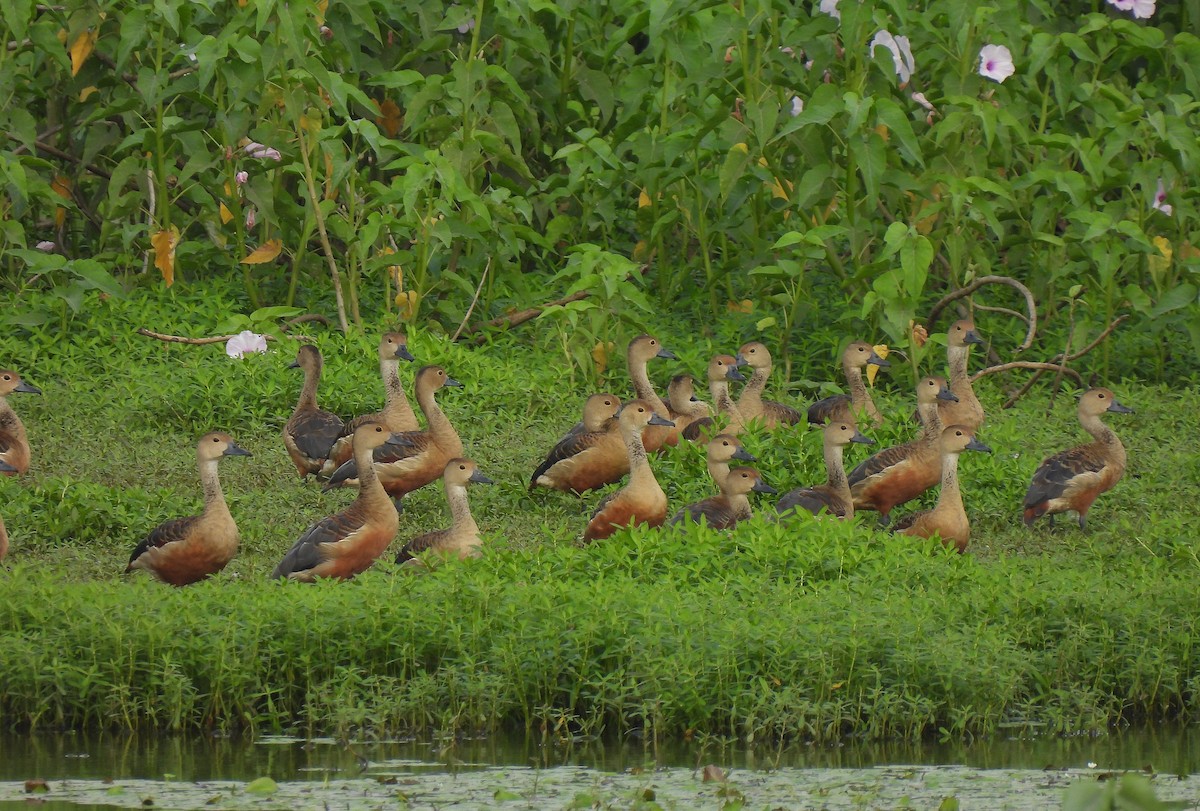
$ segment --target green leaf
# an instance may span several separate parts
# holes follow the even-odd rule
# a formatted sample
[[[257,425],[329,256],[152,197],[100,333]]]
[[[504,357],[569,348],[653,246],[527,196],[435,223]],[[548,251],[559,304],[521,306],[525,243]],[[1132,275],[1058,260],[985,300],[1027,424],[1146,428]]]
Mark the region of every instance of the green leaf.
[[[900,142],[900,151],[906,155],[910,161],[921,167],[925,167],[919,144],[913,131],[910,117],[900,106],[890,99],[881,98],[876,101],[875,108],[879,122],[886,126],[891,133]]]
[[[1164,314],[1187,306],[1196,303],[1198,291],[1196,285],[1189,283],[1183,283],[1163,294],[1150,312],[1151,317],[1156,318]]]
[[[256,779],[252,781],[245,786],[245,791],[248,793],[262,795],[269,795],[278,791],[278,785],[272,778],[264,776]]]

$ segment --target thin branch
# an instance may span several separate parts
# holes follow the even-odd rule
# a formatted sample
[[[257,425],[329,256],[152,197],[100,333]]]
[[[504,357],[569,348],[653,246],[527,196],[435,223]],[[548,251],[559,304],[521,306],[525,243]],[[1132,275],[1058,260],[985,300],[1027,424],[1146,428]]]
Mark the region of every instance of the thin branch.
[[[458,328],[450,340],[455,343],[466,326],[480,295],[490,269],[491,257],[489,257],[484,269],[479,283],[475,292],[472,300]]]
[[[976,279],[969,284],[947,295],[932,308],[926,320],[927,326],[935,323],[938,316],[947,305],[974,292],[981,287],[988,284],[999,284],[1009,286],[1021,293],[1025,299],[1029,316],[1026,322],[1028,327],[1025,340],[1017,347],[1016,351],[1021,352],[1031,347],[1036,333],[1037,308],[1033,295],[1027,287],[1018,281],[1009,277],[996,275],[988,275]]]
[[[1116,318],[1093,341],[1077,352],[1072,354],[1064,360],[1068,362],[1075,360],[1087,354],[1094,349],[1110,335],[1118,325],[1129,318],[1129,314],[1122,314]],[[1054,360],[1062,360],[1061,355]]]
[[[1027,361],[1014,361],[987,367],[971,376],[971,381],[974,382],[983,377],[991,374],[1018,369],[1030,369],[1044,371],[1053,371],[1070,376],[1082,385],[1082,376],[1074,370],[1059,363]]]
[[[313,170],[304,133],[305,123],[297,116],[296,129],[304,171],[304,176],[311,206],[315,217],[322,246],[328,265],[335,294],[339,326],[344,335],[348,333],[349,327],[347,320],[345,303],[339,273],[326,227],[325,218],[320,206],[321,200],[316,191]]]
[[[92,173],[110,180],[112,174],[99,167],[92,164],[86,164],[79,158],[51,145],[38,141],[34,141],[34,146],[40,151],[58,158],[68,161],[77,165],[81,165]],[[7,133],[7,137],[11,140],[16,141],[20,140],[17,136],[11,133]]]
[[[180,343],[190,345],[205,345],[226,342],[236,335],[211,336],[200,338],[196,338],[159,333],[140,327],[135,333],[144,336],[171,343]],[[298,341],[311,341],[307,336],[288,336]],[[275,336],[268,334],[262,336],[268,341],[274,341],[278,340]]]
[[[563,306],[572,302],[584,299],[591,295],[590,291],[582,290],[563,298],[540,305],[513,312],[490,320],[481,325],[468,328],[465,332],[469,334],[477,334],[472,340],[473,344],[481,344],[486,340],[486,336],[481,334],[484,329],[500,327],[513,327],[519,325],[535,318],[548,308],[556,306]]]
[[[974,306],[976,310],[1004,314],[1022,321],[1028,324],[1029,320],[1027,315],[1006,307],[989,306],[976,303]]]

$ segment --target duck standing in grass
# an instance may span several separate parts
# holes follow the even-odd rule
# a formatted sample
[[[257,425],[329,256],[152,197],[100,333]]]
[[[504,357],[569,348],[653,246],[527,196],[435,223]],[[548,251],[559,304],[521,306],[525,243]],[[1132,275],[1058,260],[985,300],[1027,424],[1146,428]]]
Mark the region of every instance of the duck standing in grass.
[[[626,447],[630,474],[629,482],[622,488],[608,495],[601,501],[583,533],[584,543],[608,537],[621,527],[637,524],[660,526],[667,515],[667,499],[650,466],[642,437],[643,432],[648,425],[672,428],[672,422],[657,415],[648,401],[637,399],[624,404],[618,417],[621,435]]]
[[[133,551],[125,573],[140,569],[148,571],[158,579],[171,585],[182,586],[196,582],[222,570],[235,555],[239,540],[237,527],[223,496],[218,474],[218,461],[225,456],[252,456],[249,452],[238,446],[228,434],[212,431],[199,440],[196,453],[204,499],[204,510],[200,515],[177,518],[164,522],[154,529]]]
[[[853,443],[874,444],[873,440],[860,433],[852,422],[832,421],[823,426],[823,453],[827,474],[826,484],[810,487],[795,488],[783,496],[775,507],[779,514],[790,514],[801,509],[816,515],[827,512],[839,518],[852,518],[854,513],[854,503],[844,467],[843,456],[844,449]]]
[[[763,395],[767,381],[773,368],[771,354],[765,345],[756,341],[744,344],[739,350],[734,362],[738,366],[749,366],[752,372],[737,401],[737,409],[744,421],[760,420],[766,428],[773,429],[781,425],[795,425],[803,422],[803,415],[796,409],[778,402],[764,399]]]
[[[691,523],[705,523],[712,529],[731,529],[738,523],[753,517],[749,499],[749,492],[776,493],[775,489],[765,482],[757,470],[747,467],[735,467],[730,469],[719,486],[719,494],[690,504],[679,510],[669,521],[670,526]]]
[[[7,401],[7,396],[15,392],[38,394],[42,393],[40,389],[24,381],[19,374],[11,370],[0,370],[0,461],[5,462],[10,469],[2,474],[11,476],[22,475],[28,470],[31,459],[31,450],[23,423]]]
[[[356,429],[353,439],[354,461],[358,463],[359,492],[356,500],[341,512],[323,519],[309,527],[293,545],[272,573],[272,578],[310,582],[323,577],[348,579],[370,567],[395,537],[398,527],[398,512],[379,480],[371,455],[377,448],[403,443],[405,435],[394,434],[381,422],[362,424]]]
[[[530,477],[529,490],[540,487],[579,493],[602,486],[618,479],[626,471],[627,459],[623,446],[617,442],[605,442],[606,436],[617,432],[616,414],[621,402],[611,393],[592,394],[584,404],[583,420],[558,441]]]
[[[1041,463],[1034,475],[1024,500],[1023,522],[1030,527],[1041,515],[1049,515],[1052,523],[1056,513],[1073,511],[1077,514],[1079,527],[1085,530],[1087,513],[1097,496],[1114,487],[1124,474],[1126,463],[1126,452],[1115,432],[1101,421],[1103,413],[1133,413],[1131,409],[1119,403],[1110,389],[1093,387],[1080,398],[1077,413],[1081,426],[1094,438],[1093,442],[1077,446],[1050,456]]]
[[[301,478],[320,473],[343,429],[343,421],[336,415],[319,408],[317,401],[317,391],[323,366],[323,359],[319,349],[310,345],[304,345],[299,348],[296,359],[288,368],[301,368],[304,373],[304,383],[296,406],[283,431],[285,447]]]
[[[466,458],[456,458],[447,463],[443,476],[443,483],[446,498],[451,514],[451,527],[422,534],[406,543],[396,558],[396,564],[404,564],[415,560],[417,555],[427,551],[460,558],[479,557],[481,542],[478,527],[470,509],[467,490],[469,484],[494,484],[492,480],[481,472],[474,461]]]
[[[960,424],[977,431],[985,421],[984,409],[973,391],[968,366],[970,347],[974,345],[983,345],[984,341],[976,331],[972,321],[964,319],[953,323],[947,333],[947,360],[949,372],[949,388],[957,399],[953,401],[944,401],[937,404],[942,426]]]
[[[822,425],[831,421],[856,422],[865,419],[878,429],[885,420],[875,405],[863,378],[863,371],[869,364],[885,370],[891,364],[879,356],[871,345],[861,341],[854,341],[843,351],[842,366],[849,390],[849,394],[839,394],[824,398],[811,405],[806,413],[809,424]]]
[[[655,337],[643,334],[634,338],[627,349],[627,367],[637,397],[649,404],[657,415],[665,421],[669,421],[670,415],[668,407],[655,390],[649,378],[647,368],[649,361],[655,358],[677,359],[676,355],[662,346]],[[653,427],[647,430],[644,439],[644,444],[647,451],[651,453],[657,452],[663,445],[675,445],[679,439],[673,431],[655,422]]]
[[[0,561],[3,561],[8,552],[9,546],[9,540],[7,532],[2,516],[0,516]],[[10,475],[15,473],[15,469],[6,462],[0,459],[0,474]]]
[[[933,509],[917,512],[904,517],[895,526],[895,533],[925,538],[937,535],[946,546],[954,546],[960,554],[966,550],[970,536],[970,525],[963,503],[958,476],[958,465],[959,455],[966,450],[989,452],[993,450],[975,438],[974,429],[961,425],[952,425],[943,430],[939,443],[941,458],[941,486],[937,503]]]

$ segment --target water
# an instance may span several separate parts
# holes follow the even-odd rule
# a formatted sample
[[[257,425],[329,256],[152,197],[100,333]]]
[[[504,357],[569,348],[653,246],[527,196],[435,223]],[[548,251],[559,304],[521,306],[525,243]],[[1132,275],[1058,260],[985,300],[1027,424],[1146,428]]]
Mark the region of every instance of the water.
[[[433,807],[486,808],[502,804],[517,808],[611,807],[718,808],[735,799],[755,808],[891,808],[909,803],[918,808],[938,808],[943,799],[954,797],[963,809],[1058,808],[1066,785],[1120,770],[1158,772],[1154,787],[1160,798],[1200,799],[1200,778],[1177,779],[1200,769],[1200,728],[1172,727],[1094,737],[994,739],[967,744],[849,744],[833,747],[795,745],[779,748],[690,743],[656,747],[644,742],[549,745],[516,736],[460,741],[401,740],[344,742],[276,737],[246,739],[60,734],[0,737],[0,804],[36,796],[48,807],[142,807],[148,799],[157,808],[314,808]],[[25,780],[46,779],[50,791],[29,795]],[[728,779],[704,781],[703,766],[718,766]],[[252,781],[266,777],[276,782],[266,793],[255,793]]]

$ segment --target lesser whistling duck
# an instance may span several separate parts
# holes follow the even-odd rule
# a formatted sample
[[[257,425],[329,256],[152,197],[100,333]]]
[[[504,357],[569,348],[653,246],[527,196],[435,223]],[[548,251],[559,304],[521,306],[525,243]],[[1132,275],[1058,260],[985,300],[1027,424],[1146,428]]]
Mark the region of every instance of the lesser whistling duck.
[[[975,330],[972,321],[964,319],[953,323],[947,333],[947,357],[949,373],[949,387],[958,400],[939,403],[938,410],[943,426],[959,424],[978,430],[985,421],[984,411],[973,390],[968,369],[969,354],[971,345],[981,345],[985,342]]]
[[[766,346],[760,342],[747,342],[739,349],[736,359],[737,366],[748,365],[752,370],[751,376],[743,389],[737,402],[737,409],[746,422],[756,419],[761,420],[766,428],[773,429],[782,424],[795,425],[803,422],[803,417],[798,410],[778,402],[763,399],[763,393],[772,369],[772,358]]]
[[[404,564],[425,551],[432,550],[440,554],[462,558],[479,556],[480,539],[478,527],[471,513],[466,489],[470,483],[489,484],[495,483],[478,469],[478,465],[472,460],[465,458],[450,459],[444,470],[443,483],[446,498],[451,514],[451,524],[449,528],[423,533],[406,543],[396,558],[396,564]]]
[[[408,351],[406,335],[396,332],[390,332],[383,335],[378,348],[379,368],[385,391],[385,405],[381,411],[354,418],[344,424],[341,435],[330,451],[329,460],[322,470],[322,475],[328,477],[340,466],[352,458],[352,438],[355,431],[360,425],[372,422],[383,422],[393,433],[417,431],[420,426],[412,407],[409,403],[399,376],[399,360],[413,362],[416,358]]]
[[[1030,526],[1040,516],[1049,514],[1051,523],[1055,514],[1068,511],[1076,511],[1080,528],[1085,530],[1087,512],[1098,495],[1112,488],[1122,478],[1126,464],[1126,452],[1119,438],[1100,418],[1105,412],[1134,413],[1131,409],[1119,403],[1110,389],[1093,387],[1080,398],[1077,411],[1080,424],[1096,440],[1052,455],[1043,461],[1035,473],[1025,497],[1023,519],[1026,526]]]
[[[343,421],[336,415],[319,408],[317,401],[317,391],[323,365],[321,353],[315,346],[303,345],[298,350],[296,359],[288,368],[303,368],[304,383],[296,406],[282,433],[287,451],[301,477],[320,472],[343,429]]]
[[[0,562],[4,559],[7,554],[9,546],[9,541],[6,528],[3,521],[2,517],[0,517]],[[0,474],[15,474],[15,468],[0,459]]]
[[[672,427],[670,421],[659,416],[646,400],[636,399],[624,404],[618,417],[620,432],[626,448],[630,473],[629,483],[605,497],[598,506],[583,533],[583,541],[588,542],[609,537],[620,527],[637,524],[660,526],[667,515],[667,499],[650,466],[642,437],[644,429],[649,425]]]
[[[966,550],[970,535],[970,525],[963,505],[957,471],[959,454],[965,450],[988,452],[992,449],[975,438],[973,429],[962,425],[951,425],[943,430],[939,443],[939,450],[941,458],[940,491],[937,503],[933,509],[910,514],[899,521],[894,529],[897,533],[926,538],[937,534],[946,546],[954,545],[959,553]]]
[[[745,450],[740,440],[732,434],[719,434],[708,441],[706,448],[706,462],[708,473],[719,488],[724,481],[730,470],[730,462],[735,459],[748,462],[753,462],[757,461],[755,457]]]
[[[775,493],[775,489],[765,482],[757,470],[747,467],[734,467],[729,470],[720,486],[720,494],[697,501],[682,508],[667,522],[672,526],[681,524],[706,522],[711,529],[731,529],[739,522],[751,518],[752,512],[748,496],[750,492]]]
[[[874,440],[867,437],[859,432],[853,422],[833,420],[823,427],[823,454],[828,478],[824,485],[796,488],[784,495],[776,505],[777,512],[782,514],[802,510],[818,515],[822,512],[827,512],[839,518],[853,518],[854,505],[843,462],[844,449],[852,443],[874,444]]]
[[[530,477],[529,490],[537,486],[578,493],[599,487],[617,480],[627,471],[628,458],[619,436],[615,416],[620,406],[619,400],[613,395],[605,393],[591,395],[584,405],[582,422],[574,427],[554,446]],[[614,434],[610,441],[603,441],[608,434]]]
[[[461,456],[463,452],[462,442],[450,421],[436,402],[435,393],[444,387],[460,387],[462,384],[450,377],[442,366],[428,365],[418,371],[415,384],[416,398],[427,422],[427,430],[400,433],[401,441],[376,448],[373,455],[375,471],[382,488],[397,501],[404,495],[440,478],[449,460]],[[356,459],[351,459],[336,470],[326,485],[327,490],[346,484],[356,486],[360,470]]]
[[[848,476],[855,510],[874,510],[880,513],[880,522],[886,524],[894,507],[920,495],[936,484],[940,478],[941,465],[938,447],[942,430],[942,426],[938,412],[938,403],[945,400],[954,401],[955,395],[947,388],[945,378],[933,376],[923,378],[917,385],[918,412],[922,422],[922,433],[913,441],[879,451],[855,467]]]
[[[360,488],[357,498],[342,512],[322,519],[308,528],[294,544],[273,571],[272,577],[308,582],[325,577],[347,579],[369,568],[383,552],[396,534],[398,527],[398,512],[381,485],[371,455],[376,449],[404,443],[406,435],[393,434],[381,421],[358,426],[353,437],[354,461],[358,463]]]
[[[7,402],[7,396],[15,392],[42,394],[41,390],[23,380],[17,372],[10,370],[0,370],[0,461],[4,461],[12,469],[3,473],[12,476],[23,474],[28,470],[31,458],[31,451],[23,424],[15,412]]]
[[[698,398],[695,394],[693,377],[687,373],[674,376],[668,386],[668,400],[669,418],[675,425],[676,442],[690,424],[696,420],[711,416],[711,410],[708,404]]]
[[[225,501],[218,476],[218,460],[225,456],[252,456],[249,452],[238,446],[228,434],[212,431],[199,440],[196,453],[204,500],[204,510],[200,515],[172,519],[156,526],[134,550],[125,571],[144,569],[162,581],[175,586],[183,586],[196,582],[222,570],[235,555],[238,544],[238,529]]]
[[[649,403],[656,414],[665,421],[671,421],[668,407],[656,392],[648,377],[647,364],[653,358],[677,359],[675,354],[661,346],[657,339],[652,336],[644,334],[633,338],[627,350],[627,361],[628,371],[637,397]],[[643,440],[647,451],[652,453],[657,451],[664,445],[675,445],[678,440],[677,435],[665,426],[657,424],[647,430]]]
[[[806,413],[809,424],[821,425],[831,421],[852,422],[870,421],[876,428],[882,425],[884,418],[875,405],[863,380],[863,369],[870,364],[882,368],[888,368],[891,364],[879,356],[871,345],[861,341],[857,341],[850,344],[843,353],[842,366],[849,390],[849,394],[839,394],[824,398],[811,405]]]
[[[717,414],[726,416],[728,423],[723,432],[736,435],[745,429],[746,421],[730,394],[728,384],[729,380],[744,381],[745,377],[738,371],[736,358],[729,355],[716,355],[710,360],[706,372],[709,388]],[[695,441],[713,430],[714,418],[704,417],[692,421],[683,433],[685,439]]]

